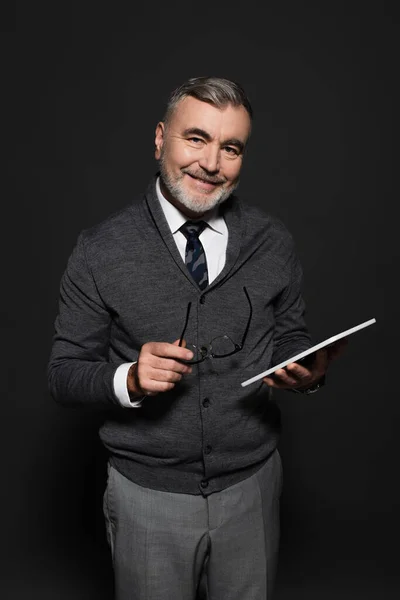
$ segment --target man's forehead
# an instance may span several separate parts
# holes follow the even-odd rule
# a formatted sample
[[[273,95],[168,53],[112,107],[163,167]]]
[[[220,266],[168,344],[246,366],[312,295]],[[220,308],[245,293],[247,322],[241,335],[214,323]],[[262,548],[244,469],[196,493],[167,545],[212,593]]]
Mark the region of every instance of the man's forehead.
[[[217,133],[222,129],[229,135],[240,135],[247,138],[250,130],[250,118],[245,108],[242,105],[237,107],[230,104],[220,108],[192,97],[186,97],[177,105],[171,119],[171,125],[173,129],[177,128],[182,131],[187,129],[194,128],[202,129],[209,132],[210,134]]]

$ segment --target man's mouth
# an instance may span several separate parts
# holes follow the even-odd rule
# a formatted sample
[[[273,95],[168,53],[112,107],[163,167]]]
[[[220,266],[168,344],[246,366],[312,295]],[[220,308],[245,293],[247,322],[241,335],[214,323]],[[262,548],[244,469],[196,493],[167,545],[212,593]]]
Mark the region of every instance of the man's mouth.
[[[186,174],[188,175],[193,179],[203,184],[214,186],[224,183],[223,181],[219,180],[214,180],[206,179],[199,177],[187,172]]]

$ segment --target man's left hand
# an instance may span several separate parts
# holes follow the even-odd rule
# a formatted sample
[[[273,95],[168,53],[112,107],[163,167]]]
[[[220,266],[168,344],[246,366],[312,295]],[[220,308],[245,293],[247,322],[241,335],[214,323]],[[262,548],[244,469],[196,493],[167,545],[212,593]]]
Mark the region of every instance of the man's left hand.
[[[271,376],[262,379],[269,387],[281,389],[296,389],[300,390],[309,388],[320,381],[325,374],[331,361],[341,355],[347,343],[347,338],[344,338],[328,346],[317,351],[313,363],[310,367],[306,367],[298,363],[290,363],[285,367],[274,372]]]

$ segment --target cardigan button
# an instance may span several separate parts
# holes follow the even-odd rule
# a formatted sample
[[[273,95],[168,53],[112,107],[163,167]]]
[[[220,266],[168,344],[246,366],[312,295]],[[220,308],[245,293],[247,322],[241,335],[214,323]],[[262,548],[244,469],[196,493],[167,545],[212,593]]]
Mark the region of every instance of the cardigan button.
[[[207,488],[209,484],[210,483],[206,480],[202,480],[200,484],[203,489]]]
[[[205,303],[205,295],[202,295],[200,298],[200,303],[203,304]]]
[[[205,408],[209,407],[210,403],[210,402],[209,398],[205,397],[207,398],[204,398],[202,403]]]

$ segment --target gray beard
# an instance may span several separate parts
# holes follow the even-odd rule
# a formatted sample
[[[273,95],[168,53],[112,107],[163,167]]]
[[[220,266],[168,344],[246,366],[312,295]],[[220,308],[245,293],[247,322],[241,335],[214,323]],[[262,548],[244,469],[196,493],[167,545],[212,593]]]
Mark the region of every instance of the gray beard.
[[[159,163],[161,176],[165,186],[173,197],[184,206],[194,213],[201,214],[211,210],[226,201],[237,187],[239,183],[239,179],[233,186],[228,189],[221,189],[209,199],[205,198],[201,200],[197,200],[193,197],[189,197],[181,187],[180,180],[174,181],[169,175],[163,159],[163,155],[162,154]]]

